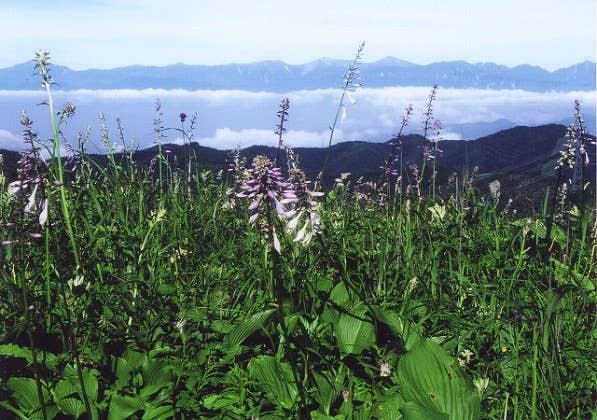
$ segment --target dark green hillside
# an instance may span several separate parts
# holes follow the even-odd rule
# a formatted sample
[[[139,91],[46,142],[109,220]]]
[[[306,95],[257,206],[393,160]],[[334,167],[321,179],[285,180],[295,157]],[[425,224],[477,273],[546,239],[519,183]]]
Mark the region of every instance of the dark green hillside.
[[[502,185],[502,196],[512,198],[525,208],[536,207],[542,200],[546,191],[553,183],[555,162],[563,145],[566,127],[562,125],[551,124],[535,127],[520,126],[470,141],[441,141],[439,147],[442,151],[437,162],[439,184],[445,184],[452,173],[471,174],[474,168],[478,169],[476,181],[481,191],[486,191],[488,182],[498,179]],[[391,149],[390,141],[383,143],[354,141],[335,144],[331,148],[324,184],[329,187],[341,173],[350,172],[353,179],[378,180],[381,166]],[[198,145],[193,142],[192,150],[200,168],[217,171],[225,169],[228,152]],[[301,166],[310,178],[314,178],[320,172],[327,149],[319,148],[300,147],[295,149]],[[408,135],[401,138],[402,157],[405,177],[410,164],[422,165],[421,150],[424,138],[419,135]],[[185,146],[164,143],[162,147],[166,152],[172,165],[181,168],[185,167],[187,152]],[[255,155],[266,155],[272,159],[276,156],[277,148],[265,146],[252,146],[240,151],[249,163]],[[134,152],[134,159],[139,167],[147,167],[158,152],[157,146]],[[4,159],[4,170],[9,180],[15,177],[15,164],[18,159],[18,152],[3,151]],[[588,181],[594,172],[594,150],[590,150],[591,162],[585,171]],[[92,159],[102,166],[107,163],[106,157],[101,155],[90,155]],[[279,165],[286,167],[285,154],[280,152]],[[116,154],[116,161],[121,160],[124,156]]]

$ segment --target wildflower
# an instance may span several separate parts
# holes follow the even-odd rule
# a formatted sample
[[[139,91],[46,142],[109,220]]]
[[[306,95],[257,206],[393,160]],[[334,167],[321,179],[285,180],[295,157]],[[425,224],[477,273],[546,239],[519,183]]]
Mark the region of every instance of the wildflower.
[[[479,395],[482,395],[487,388],[489,383],[489,378],[484,377],[486,378],[474,378],[473,383]]]
[[[280,105],[280,109],[277,113],[277,115],[279,122],[276,127],[277,127],[275,134],[279,136],[279,142],[278,147],[281,148],[283,144],[282,136],[286,130],[284,123],[288,121],[287,117],[288,115],[289,103],[289,99],[286,97],[282,99]]]
[[[248,179],[249,175],[246,168],[246,158],[240,156],[239,146],[237,145],[229,154],[229,158],[226,160],[231,160],[227,171],[232,175],[232,181],[233,185],[225,191],[228,200],[223,204],[222,208],[234,208],[236,204],[235,198],[240,191],[241,185]]]
[[[409,184],[406,189],[407,195],[413,192],[416,193],[417,197],[421,199],[421,183],[422,181],[420,169],[417,164],[412,164],[408,167],[412,175],[413,183]]]
[[[335,181],[336,187],[338,187],[342,188],[347,186],[347,181],[351,174],[350,172],[344,172],[346,173],[341,173],[339,178],[336,178]]]
[[[185,249],[179,247],[179,248],[175,250],[174,255],[170,256],[169,261],[172,265],[173,264],[178,260],[183,259],[181,258],[189,254],[189,251]]]
[[[179,116],[181,123],[184,123],[187,118],[187,116],[183,111]]]
[[[384,184],[391,177],[401,176],[402,167],[399,171],[396,167],[396,164],[401,163],[398,153],[402,153],[402,134],[410,119],[414,108],[412,104],[408,104],[403,115],[400,129],[398,133],[390,143],[391,149],[389,156],[385,161],[383,167],[381,167],[382,171],[382,177],[379,183]]]
[[[174,324],[176,330],[178,330],[180,334],[182,334],[186,325],[187,321],[185,320],[187,319],[181,318]]]
[[[491,196],[495,199],[499,198],[500,194],[501,186],[501,184],[499,180],[495,180],[489,183],[489,188]]]
[[[345,87],[348,92],[354,92],[357,88],[362,87],[360,76],[360,70],[358,64],[362,59],[362,55],[365,45],[364,40],[359,46],[356,53],[352,64],[349,66],[348,70],[344,76]],[[350,95],[346,95],[352,104],[354,101]]]
[[[351,397],[351,394],[349,390],[345,388],[342,391],[341,395],[344,402],[348,401]]]
[[[258,155],[253,159],[252,168],[247,170],[249,176],[240,187],[241,191],[236,196],[243,199],[251,199],[252,201],[249,206],[250,215],[249,222],[254,225],[259,219],[261,215],[265,215],[267,220],[262,220],[262,226],[263,230],[271,235],[272,245],[277,252],[280,253],[280,243],[276,231],[276,227],[270,219],[269,210],[274,207],[277,214],[280,218],[287,218],[294,214],[287,210],[280,200],[292,200],[297,198],[294,192],[289,188],[289,184],[282,177],[280,168],[274,167],[272,162],[266,156]]]
[[[35,145],[37,138],[37,134],[33,131],[32,122],[24,112],[21,118],[21,123],[23,127],[23,136],[27,146],[25,150],[21,155],[17,164],[17,179],[8,185],[8,191],[17,202],[23,216],[27,216],[25,221],[27,224],[31,221],[31,217],[37,215],[37,221],[41,227],[47,223],[48,217],[48,203],[45,193],[45,186],[48,182],[47,177],[48,168],[39,153],[39,149]],[[36,239],[41,237],[41,234],[34,230],[33,226],[29,226],[29,231],[25,230],[24,232],[28,237]],[[2,245],[8,245],[16,242],[12,240],[4,241]]]
[[[576,155],[577,129],[575,125],[572,124],[568,126],[566,134],[566,140],[562,150],[560,152],[560,156],[557,161],[556,170],[561,170],[565,168],[574,168],[576,161]]]
[[[344,76],[344,86],[333,124],[329,127],[330,133],[327,150],[322,167],[315,185],[320,186],[327,166],[328,161],[336,127],[339,119],[345,120],[346,110],[344,106],[344,99],[347,98],[352,105],[356,102],[352,97],[351,93],[361,86],[360,76],[359,63],[362,58],[362,53],[366,42],[362,42],[359,46],[356,54],[352,63]]]
[[[52,77],[49,71],[50,61],[50,54],[43,49],[41,49],[35,53],[35,57],[33,60],[35,63],[35,68],[38,72],[41,78],[41,85],[45,88],[49,88],[54,82]]]
[[[426,109],[424,113],[424,117],[423,136],[425,140],[428,140],[428,132],[432,126],[431,127],[431,122],[433,119],[433,103],[435,100],[437,95],[438,85],[434,83],[426,105]]]
[[[508,347],[506,345],[502,345],[501,348],[500,347],[502,353],[504,353],[508,352]]]
[[[389,377],[391,374],[391,368],[388,362],[384,360],[383,360],[379,362],[380,377]]]
[[[407,288],[408,292],[411,293],[416,289],[419,283],[418,279],[415,275],[409,282]]]
[[[418,165],[414,164],[411,164],[409,168],[410,168],[411,172],[414,177],[418,177],[419,175],[419,169]]]
[[[287,147],[287,159],[289,167],[289,190],[291,194],[281,202],[285,204],[293,204],[293,214],[289,217],[289,221],[286,227],[288,233],[292,233],[298,228],[299,224],[302,226],[295,235],[294,242],[300,242],[305,246],[309,244],[314,236],[321,232],[321,219],[319,213],[319,203],[314,199],[324,195],[324,193],[310,189],[311,182],[306,180],[305,174],[297,165],[294,153],[291,148]]]
[[[464,366],[470,363],[472,357],[474,353],[470,350],[469,349],[465,349],[458,355],[458,359],[461,366]]]
[[[61,122],[63,118],[70,118],[74,117],[76,108],[73,104],[69,103],[68,103],[66,104],[65,104],[61,111],[57,112],[59,117]]]

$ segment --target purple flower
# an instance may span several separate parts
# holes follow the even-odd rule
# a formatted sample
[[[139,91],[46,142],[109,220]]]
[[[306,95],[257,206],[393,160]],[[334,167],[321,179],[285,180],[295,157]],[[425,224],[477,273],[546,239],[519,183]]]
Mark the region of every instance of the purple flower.
[[[260,221],[264,231],[271,235],[272,245],[277,252],[280,253],[280,244],[273,221],[270,218],[270,210],[274,208],[279,218],[285,218],[290,217],[293,213],[285,208],[282,202],[290,202],[287,200],[293,200],[292,195],[292,191],[289,191],[290,184],[283,179],[280,168],[274,166],[273,164],[267,157],[259,155],[254,158],[252,164],[252,168],[247,170],[248,177],[240,187],[240,192],[235,195],[239,198],[251,200],[249,207],[250,216],[248,221],[252,224]]]
[[[180,113],[180,115],[179,115],[181,123],[184,123],[187,117],[187,115],[183,112],[184,113]]]
[[[295,235],[294,241],[302,243],[304,246],[308,245],[314,236],[321,232],[321,219],[319,213],[319,204],[315,199],[324,195],[324,193],[312,190],[310,181],[307,181],[304,172],[297,166],[294,153],[291,148],[287,147],[287,158],[289,169],[289,188],[284,195],[283,204],[292,204],[293,208],[287,217],[289,220],[287,224],[286,229],[289,234],[295,232],[300,225],[301,227]]]

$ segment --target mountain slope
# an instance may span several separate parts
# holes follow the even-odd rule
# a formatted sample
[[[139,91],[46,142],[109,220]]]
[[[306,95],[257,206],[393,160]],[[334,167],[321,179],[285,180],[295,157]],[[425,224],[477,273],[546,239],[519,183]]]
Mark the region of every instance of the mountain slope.
[[[502,196],[522,201],[521,205],[528,206],[530,202],[537,206],[544,197],[545,190],[553,184],[555,164],[564,141],[566,126],[552,124],[534,127],[519,126],[471,141],[441,141],[439,147],[442,151],[437,162],[439,184],[445,185],[449,176],[456,171],[461,179],[465,173],[470,174],[477,167],[476,184],[482,191],[487,191],[487,184],[497,178],[502,185]],[[379,178],[381,167],[391,148],[390,143],[375,143],[354,141],[335,144],[331,147],[325,181],[328,186],[343,172],[351,172],[353,181],[361,177],[375,181]],[[226,168],[227,151],[209,148],[193,143],[193,151],[198,160],[199,167],[218,171]],[[322,148],[295,148],[300,165],[312,180],[321,170],[327,151]],[[421,153],[422,137],[418,135],[400,137],[404,175],[408,176],[408,167],[412,164],[422,165]],[[258,154],[266,155],[273,159],[276,154],[276,148],[264,146],[252,146],[240,152],[250,162]],[[186,159],[186,148],[179,145],[163,145],[163,149],[167,151],[172,162],[174,155],[181,169]],[[138,166],[147,167],[157,153],[157,146],[134,153]],[[18,152],[0,151],[4,156],[5,172],[9,178],[14,177]],[[595,186],[595,149],[590,149],[590,167],[584,171]],[[102,165],[106,161],[104,156],[93,154],[92,158]],[[285,159],[282,155],[279,161],[282,168],[286,166]]]

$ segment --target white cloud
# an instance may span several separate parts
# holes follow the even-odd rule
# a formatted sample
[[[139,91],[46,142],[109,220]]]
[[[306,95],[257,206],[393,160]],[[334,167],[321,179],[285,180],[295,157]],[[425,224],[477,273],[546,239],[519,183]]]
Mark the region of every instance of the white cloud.
[[[23,140],[16,135],[7,130],[0,129],[0,149],[13,150],[20,151],[23,147]]]
[[[228,128],[218,128],[212,136],[199,139],[200,144],[206,146],[221,149],[231,149],[238,145],[243,148],[253,145],[262,145],[278,147],[278,137],[274,134],[274,130],[258,129],[253,128],[247,129],[235,130]],[[301,130],[288,130],[284,136],[284,143],[293,147],[322,147],[326,145],[329,139],[329,131],[318,132]],[[338,130],[337,137],[342,137],[342,130]]]
[[[100,151],[102,142],[99,133],[98,112],[104,112],[114,141],[117,137],[114,120],[119,116],[124,127],[126,138],[135,137],[140,148],[150,147],[154,142],[153,121],[154,116],[153,103],[159,97],[162,103],[163,123],[165,127],[180,127],[179,113],[184,112],[189,116],[197,111],[198,115],[195,137],[204,145],[227,149],[239,143],[243,146],[254,144],[277,145],[277,139],[274,133],[277,122],[276,114],[281,99],[286,95],[291,100],[285,140],[294,147],[327,145],[329,134],[328,126],[333,123],[341,92],[337,89],[304,90],[285,93],[255,92],[228,90],[209,91],[205,90],[126,89],[122,90],[91,90],[55,91],[56,108],[69,101],[76,105],[76,116],[63,130],[74,145],[77,134],[91,124],[93,128],[89,141],[90,151]],[[595,92],[553,92],[541,93],[518,90],[444,89],[440,87],[434,107],[434,115],[441,120],[446,129],[443,138],[459,138],[458,124],[486,123],[504,119],[516,124],[533,125],[557,122],[573,117],[573,99],[580,99],[583,113],[587,118],[595,114]],[[356,105],[346,104],[347,118],[338,122],[334,143],[352,140],[385,141],[398,131],[405,107],[412,103],[415,108],[406,132],[420,134],[426,99],[430,89],[423,87],[389,87],[378,89],[365,88],[355,92]],[[21,110],[27,110],[41,139],[50,137],[47,107],[36,106],[44,96],[40,91],[0,91],[0,126],[5,132],[18,133],[21,129],[19,122]],[[166,141],[177,141],[173,131],[167,131],[170,136]]]
[[[451,140],[462,140],[462,136],[460,134],[452,132],[442,132],[440,137],[441,137],[442,140],[446,140],[450,141]]]

